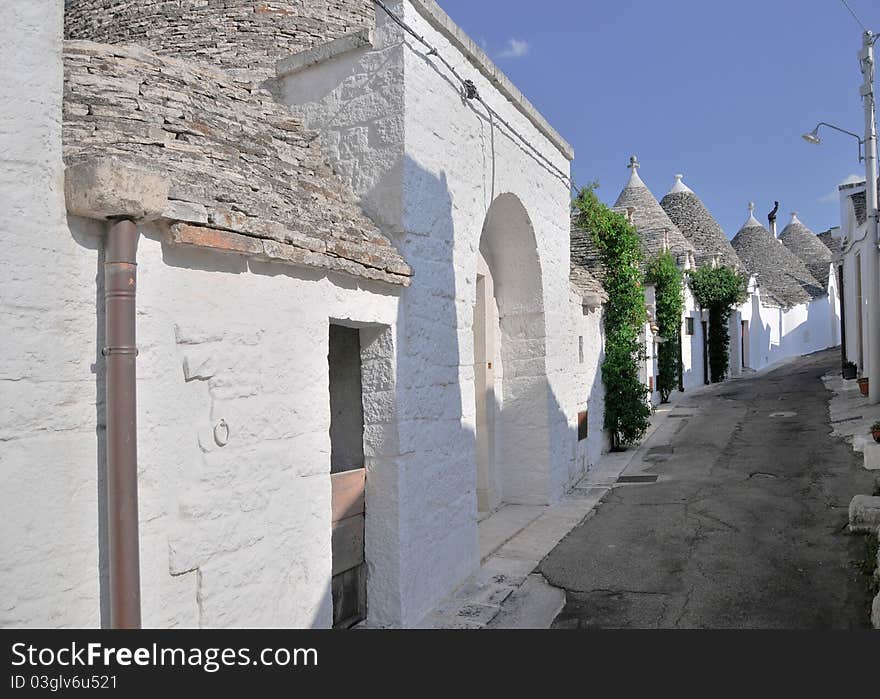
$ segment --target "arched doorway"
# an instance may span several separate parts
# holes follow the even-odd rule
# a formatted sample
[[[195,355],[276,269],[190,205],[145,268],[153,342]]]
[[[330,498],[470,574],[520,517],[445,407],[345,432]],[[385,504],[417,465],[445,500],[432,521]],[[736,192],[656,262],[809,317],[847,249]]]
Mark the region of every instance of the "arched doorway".
[[[476,264],[476,291],[474,307],[474,362],[477,488],[478,509],[482,512],[490,511],[502,503],[542,504],[550,500],[549,467],[551,449],[548,426],[550,392],[546,374],[543,286],[535,235],[527,212],[515,194],[503,194],[492,203],[483,224]]]

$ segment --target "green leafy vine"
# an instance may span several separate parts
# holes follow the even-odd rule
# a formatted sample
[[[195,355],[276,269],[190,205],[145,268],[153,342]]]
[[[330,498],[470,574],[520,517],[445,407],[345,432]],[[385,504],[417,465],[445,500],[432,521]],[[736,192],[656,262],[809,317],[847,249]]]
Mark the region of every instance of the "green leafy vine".
[[[580,190],[573,203],[577,224],[589,232],[607,271],[603,285],[609,298],[605,306],[605,355],[602,367],[602,377],[605,388],[605,409],[604,426],[611,434],[613,450],[638,442],[647,431],[650,409],[646,400],[647,387],[639,381],[639,365],[646,355],[638,338],[646,318],[642,277],[639,265],[642,259],[640,240],[636,231],[621,214],[612,211],[599,201],[595,193],[596,182]]]
[[[671,393],[680,386],[681,375],[680,356],[681,319],[684,311],[683,276],[671,254],[667,250],[650,261],[647,267],[646,280],[655,286],[656,321],[661,339],[658,349],[658,364],[657,389],[661,395],[661,402],[666,403]]]
[[[710,373],[712,383],[723,381],[729,368],[729,339],[728,323],[730,314],[734,306],[744,301],[747,294],[747,278],[727,266],[710,267],[706,266],[698,269],[690,273],[690,286],[695,299],[703,309],[709,309],[709,333],[708,337]]]

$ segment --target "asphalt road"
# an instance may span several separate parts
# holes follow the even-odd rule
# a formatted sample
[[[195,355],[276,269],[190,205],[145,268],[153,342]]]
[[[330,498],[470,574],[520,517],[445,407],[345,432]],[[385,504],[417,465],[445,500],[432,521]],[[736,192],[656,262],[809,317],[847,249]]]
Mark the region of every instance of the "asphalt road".
[[[827,351],[796,360],[776,370],[703,388],[684,398],[667,418],[682,424],[665,445],[652,445],[635,470],[660,476],[656,483],[618,486],[606,497],[594,516],[572,531],[544,560],[539,568],[550,583],[566,590],[567,603],[553,624],[559,628],[718,628],[819,629],[868,627],[866,581],[853,562],[864,558],[864,538],[845,532],[851,496],[872,491],[874,477],[861,466],[861,455],[830,434],[826,391],[819,377],[839,366],[839,351]]]

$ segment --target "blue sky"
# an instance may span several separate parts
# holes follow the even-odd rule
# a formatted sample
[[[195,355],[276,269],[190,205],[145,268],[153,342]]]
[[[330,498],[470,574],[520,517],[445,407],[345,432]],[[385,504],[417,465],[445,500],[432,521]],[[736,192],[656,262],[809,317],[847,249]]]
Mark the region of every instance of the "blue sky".
[[[606,3],[575,0],[438,0],[446,12],[477,41],[575,149],[574,178],[581,184],[598,179],[600,197],[610,205],[626,182],[628,157],[635,152],[642,164],[640,175],[659,200],[672,186],[676,172],[698,194],[731,238],[747,218],[747,201],[754,200],[762,223],[775,200],[780,200],[780,223],[785,226],[793,209],[817,233],[840,223],[835,184],[853,174],[864,176],[864,167],[858,163],[856,139],[823,130],[821,146],[807,144],[799,136],[824,120],[861,134],[864,123],[859,87],[861,82],[857,54],[861,44],[861,30],[839,0],[665,0],[614,0]],[[848,0],[866,26],[880,33],[880,4],[874,0]]]

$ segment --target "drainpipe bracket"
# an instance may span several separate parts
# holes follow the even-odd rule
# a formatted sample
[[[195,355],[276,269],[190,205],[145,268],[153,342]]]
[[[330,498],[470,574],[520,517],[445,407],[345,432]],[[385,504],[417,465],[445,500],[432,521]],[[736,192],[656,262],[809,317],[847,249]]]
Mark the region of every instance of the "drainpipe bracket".
[[[101,349],[102,356],[119,355],[128,355],[139,356],[139,349],[136,347],[106,347],[106,346]]]

